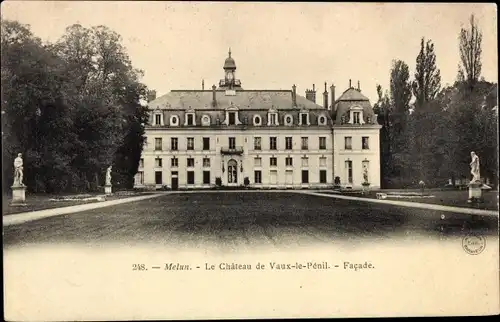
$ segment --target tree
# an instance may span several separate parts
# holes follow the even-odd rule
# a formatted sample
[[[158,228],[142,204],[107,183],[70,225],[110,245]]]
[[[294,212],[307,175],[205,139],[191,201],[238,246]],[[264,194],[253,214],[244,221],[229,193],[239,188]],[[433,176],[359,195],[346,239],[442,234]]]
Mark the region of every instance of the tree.
[[[67,151],[73,138],[71,134],[72,122],[61,91],[61,86],[65,81],[63,74],[63,62],[41,44],[41,41],[32,34],[27,25],[22,25],[17,22],[5,20],[2,24],[2,106],[3,152],[4,164],[3,173],[5,179],[10,186],[12,178],[12,160],[19,153],[23,153],[25,165],[25,182],[30,189],[36,191],[50,184],[51,177],[60,175],[59,171],[65,171],[68,165]]]
[[[474,15],[471,15],[469,20],[470,24],[470,29],[461,28],[459,36],[459,47],[461,64],[459,67],[459,74],[467,83],[468,87],[472,90],[480,77],[482,64],[481,65],[482,41],[482,33],[478,27]]]
[[[17,153],[23,153],[25,164],[25,182],[30,190],[50,192],[76,190],[95,190],[104,179],[105,169],[114,162],[118,163],[117,171],[122,171],[125,178],[118,181],[130,182],[137,169],[141,151],[144,131],[142,124],[146,123],[146,111],[140,104],[147,90],[139,81],[141,72],[133,68],[124,48],[119,35],[103,26],[88,29],[78,25],[69,26],[62,38],[55,44],[44,44],[32,34],[28,26],[12,21],[2,21],[2,32],[1,36],[2,54],[1,74],[2,78],[2,131],[4,164],[3,169],[4,185],[12,183],[12,161]]]
[[[417,174],[418,178],[413,178],[417,181],[423,180],[428,181],[435,177],[432,175],[433,169],[429,167],[429,162],[434,160],[435,155],[433,152],[437,143],[433,134],[435,130],[436,121],[439,121],[440,106],[436,104],[435,99],[440,89],[440,83],[441,81],[440,72],[436,64],[436,55],[434,51],[434,45],[430,39],[426,43],[424,38],[422,38],[420,51],[416,60],[416,64],[415,79],[412,84],[412,90],[416,100],[414,106],[414,111],[411,118],[411,132],[410,136],[414,141],[414,146],[412,146],[412,159],[417,168]]]
[[[393,171],[392,175],[399,178],[406,177],[411,166],[408,154],[408,139],[407,135],[408,119],[410,106],[409,106],[412,95],[411,85],[408,65],[404,62],[400,60],[395,60],[391,69],[390,86],[390,101],[391,105],[390,126],[390,136],[392,155]]]
[[[76,24],[67,28],[64,36],[51,48],[66,61],[66,74],[71,80],[66,89],[71,103],[75,108],[75,125],[77,137],[74,146],[72,165],[77,171],[78,180],[84,184],[83,188],[92,189],[100,185],[104,180],[105,169],[115,161],[117,152],[134,125],[138,101],[144,86],[138,82],[141,72],[133,68],[123,46],[119,35],[105,26],[99,26],[88,29]]]
[[[437,67],[436,62],[436,56],[434,50],[434,45],[430,39],[426,43],[423,37],[421,40],[421,48],[416,60],[416,67],[415,78],[412,89],[416,100],[415,105],[417,109],[422,109],[426,107],[426,104],[435,98],[440,89],[440,81],[441,83],[440,71]]]

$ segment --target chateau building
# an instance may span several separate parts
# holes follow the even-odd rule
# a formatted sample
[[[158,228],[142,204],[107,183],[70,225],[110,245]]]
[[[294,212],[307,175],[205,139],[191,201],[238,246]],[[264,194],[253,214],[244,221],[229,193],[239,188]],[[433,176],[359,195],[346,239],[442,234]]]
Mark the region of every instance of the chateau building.
[[[360,188],[363,182],[369,182],[371,187],[380,187],[380,166],[379,133],[380,129],[369,101],[358,88],[349,87],[339,98],[335,100],[335,86],[331,86],[328,94],[326,82],[322,105],[316,104],[316,89],[307,90],[305,97],[297,94],[295,85],[289,90],[263,90],[243,89],[242,83],[236,76],[236,64],[230,52],[223,65],[224,75],[218,85],[206,90],[202,82],[202,90],[174,90],[158,98],[152,97],[148,103],[150,118],[145,130],[146,140],[135,181],[135,187],[159,188],[165,185],[173,189],[186,188],[209,188],[219,183],[225,186],[239,186],[247,184],[251,187],[272,188],[329,188],[335,183],[335,177],[339,177],[341,186]]]

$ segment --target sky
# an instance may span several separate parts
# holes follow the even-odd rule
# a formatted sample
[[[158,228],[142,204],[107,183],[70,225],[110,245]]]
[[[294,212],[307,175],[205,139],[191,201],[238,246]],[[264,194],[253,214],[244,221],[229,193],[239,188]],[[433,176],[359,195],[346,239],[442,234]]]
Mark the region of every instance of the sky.
[[[362,92],[375,104],[377,98],[376,85],[381,84],[384,90],[388,88],[392,60],[399,59],[407,63],[413,76],[421,38],[431,39],[434,43],[443,85],[452,84],[456,78],[459,61],[458,35],[462,26],[467,26],[470,14],[474,14],[483,33],[482,74],[487,81],[498,82],[497,19],[495,4],[381,3],[229,2],[65,1],[8,1],[2,2],[2,18],[15,20],[31,26],[32,32],[43,40],[53,42],[60,38],[67,26],[77,23],[86,27],[105,25],[120,34],[134,67],[144,70],[143,82],[161,96],[173,89],[200,89],[203,78],[206,90],[223,78],[223,64],[230,47],[237,66],[236,76],[241,80],[243,89],[291,89],[294,83],[300,96],[315,83],[317,91],[317,102],[321,105],[325,82],[336,85],[336,98],[348,87],[350,78],[354,87],[360,82]]]

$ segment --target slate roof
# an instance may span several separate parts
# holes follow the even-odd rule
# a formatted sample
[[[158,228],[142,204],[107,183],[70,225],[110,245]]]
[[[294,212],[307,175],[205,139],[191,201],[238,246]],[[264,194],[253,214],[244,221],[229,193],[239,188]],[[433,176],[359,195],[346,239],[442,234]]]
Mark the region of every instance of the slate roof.
[[[334,107],[334,117],[336,125],[341,125],[341,116],[347,114],[351,107],[355,106],[359,106],[363,108],[363,118],[366,123],[369,117],[372,123],[377,124],[376,117],[369,99],[365,96],[358,90],[354,88],[348,88],[336,101]]]
[[[322,106],[308,100],[304,96],[296,95],[297,108],[293,106],[292,95],[292,91],[288,90],[237,90],[235,96],[230,96],[226,95],[225,90],[216,90],[216,97],[217,105],[214,109],[225,109],[232,105],[237,107],[241,110],[247,109],[256,110],[268,110],[272,107],[280,110],[289,109],[299,109],[304,108],[310,110],[325,110]],[[212,102],[213,94],[212,90],[175,90],[154,100],[149,103],[149,109],[187,109],[191,106],[194,110],[213,109]]]
[[[332,122],[329,111],[302,96],[298,95],[296,97],[297,106],[293,106],[292,91],[288,90],[236,90],[236,95],[232,96],[226,95],[226,90],[216,90],[217,107],[212,105],[212,100],[213,94],[212,90],[174,90],[169,93],[149,102],[148,107],[152,114],[154,110],[162,110],[166,123],[172,114],[179,117],[181,124],[183,124],[185,119],[185,112],[190,109],[194,110],[196,123],[201,125],[201,119],[205,115],[210,117],[212,124],[217,124],[217,120],[222,121],[225,117],[225,112],[228,107],[233,106],[238,108],[240,121],[247,125],[253,124],[253,117],[260,114],[263,124],[267,124],[268,112],[271,108],[275,108],[278,112],[279,123],[284,125],[284,120],[287,115],[293,116],[294,120],[294,124],[297,124],[300,112],[304,110],[308,110],[311,125],[317,125],[319,117],[324,116],[327,118],[327,124],[332,126]]]

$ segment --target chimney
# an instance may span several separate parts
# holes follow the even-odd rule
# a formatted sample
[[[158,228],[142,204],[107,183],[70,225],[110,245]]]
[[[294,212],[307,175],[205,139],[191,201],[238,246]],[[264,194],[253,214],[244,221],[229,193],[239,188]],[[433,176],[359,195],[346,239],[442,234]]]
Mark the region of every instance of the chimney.
[[[147,99],[148,103],[156,99],[156,91],[154,90],[149,90],[147,93]]]
[[[202,90],[204,90],[204,79],[202,79]]]
[[[335,106],[335,86],[332,84],[330,88],[331,94],[331,110],[333,111],[335,107],[334,104]]]
[[[327,88],[327,84],[325,81],[324,86],[324,94],[323,92],[324,100],[324,107],[326,111],[328,108],[328,95]]]
[[[296,101],[296,86],[295,83],[292,87],[292,100],[293,106],[297,106]]]
[[[358,80],[357,90],[360,91],[360,81]]]
[[[212,101],[212,105],[214,108],[217,104],[216,99],[216,87],[214,84],[212,87],[212,92],[213,96]]]
[[[351,89],[352,88],[351,79],[349,79],[349,89]]]
[[[316,95],[315,84],[313,84],[313,90],[306,89],[306,99],[307,99],[315,103],[316,103]]]

